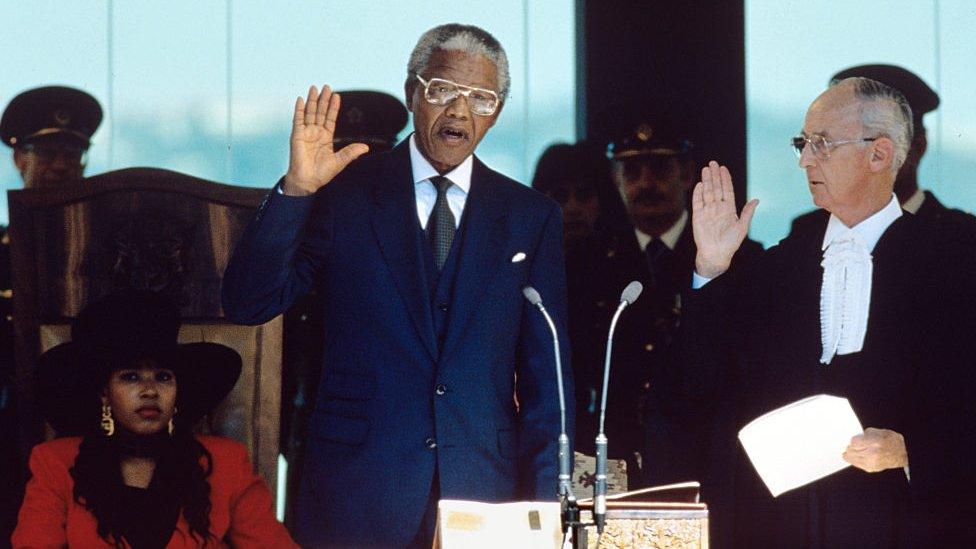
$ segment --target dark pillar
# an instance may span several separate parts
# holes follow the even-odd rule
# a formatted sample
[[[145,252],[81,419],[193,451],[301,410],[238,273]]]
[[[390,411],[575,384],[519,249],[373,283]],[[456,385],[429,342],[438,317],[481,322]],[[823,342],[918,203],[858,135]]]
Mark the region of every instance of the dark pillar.
[[[702,162],[712,158],[729,166],[737,185],[739,201],[744,197],[746,153],[744,22],[744,0],[577,0],[577,16],[579,73],[580,136],[600,140],[606,137],[595,124],[595,116],[608,104],[624,101],[639,101],[650,96],[673,95],[699,106],[701,129],[697,156]]]

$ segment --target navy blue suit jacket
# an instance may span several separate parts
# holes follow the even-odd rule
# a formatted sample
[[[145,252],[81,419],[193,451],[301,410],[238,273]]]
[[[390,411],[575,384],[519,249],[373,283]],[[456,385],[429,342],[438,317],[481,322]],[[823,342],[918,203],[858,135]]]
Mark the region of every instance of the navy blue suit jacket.
[[[573,394],[565,328],[566,304],[560,210],[550,199],[490,169],[475,158],[470,189],[461,221],[464,236],[452,253],[460,253],[443,342],[435,334],[429,288],[424,273],[424,242],[418,238],[419,224],[407,142],[390,152],[360,159],[311,198],[288,197],[273,190],[242,237],[226,270],[223,288],[224,311],[235,323],[258,324],[275,317],[315,283],[325,300],[325,362],[314,413],[310,421],[303,481],[298,503],[298,541],[304,545],[405,546],[419,529],[434,478],[438,478],[440,498],[484,500],[555,499],[557,487],[557,439],[560,422],[552,340],[544,319],[522,296],[521,289],[530,284],[540,292],[559,329],[567,396]],[[526,259],[511,261],[521,251]]]

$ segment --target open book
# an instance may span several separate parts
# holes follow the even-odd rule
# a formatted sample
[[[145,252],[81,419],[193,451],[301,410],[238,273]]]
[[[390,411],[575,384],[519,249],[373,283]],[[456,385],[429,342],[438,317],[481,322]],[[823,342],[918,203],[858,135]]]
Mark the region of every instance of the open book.
[[[832,474],[850,465],[841,458],[852,437],[863,432],[861,424],[847,399],[823,394],[806,398],[769,412],[754,420],[740,430],[739,439],[757,472],[774,497],[791,490]]]

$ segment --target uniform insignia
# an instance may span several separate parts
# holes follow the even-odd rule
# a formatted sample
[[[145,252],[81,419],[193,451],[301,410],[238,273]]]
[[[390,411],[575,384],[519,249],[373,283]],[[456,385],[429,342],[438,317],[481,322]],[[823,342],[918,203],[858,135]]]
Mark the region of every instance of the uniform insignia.
[[[63,127],[68,125],[71,121],[71,113],[64,109],[59,109],[54,112],[54,117],[55,121],[58,125]]]

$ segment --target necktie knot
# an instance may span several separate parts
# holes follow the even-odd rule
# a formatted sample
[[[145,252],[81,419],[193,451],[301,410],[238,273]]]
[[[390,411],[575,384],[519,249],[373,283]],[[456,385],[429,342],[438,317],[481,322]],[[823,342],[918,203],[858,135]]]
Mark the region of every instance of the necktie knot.
[[[449,188],[453,185],[453,182],[449,179],[443,176],[435,176],[430,178],[430,180],[439,194],[446,193]]]

